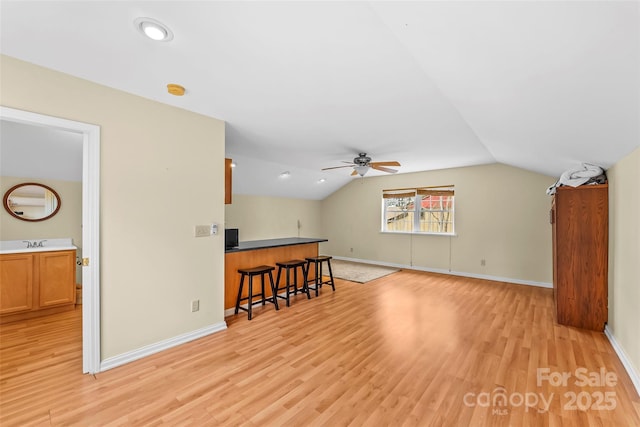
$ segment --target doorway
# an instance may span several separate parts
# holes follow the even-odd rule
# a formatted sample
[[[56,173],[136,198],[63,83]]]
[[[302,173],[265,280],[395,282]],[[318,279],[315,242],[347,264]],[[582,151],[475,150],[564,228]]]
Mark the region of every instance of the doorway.
[[[54,117],[6,107],[0,105],[0,120],[38,126],[48,127],[82,134],[82,245],[83,249],[82,268],[83,295],[82,318],[83,373],[96,373],[100,371],[100,331],[99,236],[99,225],[100,213],[99,209],[100,193],[100,126]]]

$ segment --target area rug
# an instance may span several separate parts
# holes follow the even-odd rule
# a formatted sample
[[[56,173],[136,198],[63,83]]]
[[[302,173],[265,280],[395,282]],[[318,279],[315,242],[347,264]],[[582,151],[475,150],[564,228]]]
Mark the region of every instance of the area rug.
[[[400,270],[396,268],[341,260],[333,258],[331,261],[332,270],[334,278],[338,278],[354,282],[365,283],[393,273]]]

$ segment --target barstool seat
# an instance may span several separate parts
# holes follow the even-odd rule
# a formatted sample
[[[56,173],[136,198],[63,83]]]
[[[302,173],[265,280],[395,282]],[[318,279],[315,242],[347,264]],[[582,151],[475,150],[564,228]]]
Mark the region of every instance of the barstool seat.
[[[261,302],[263,306],[268,302],[273,303],[276,310],[279,310],[276,295],[276,290],[274,284],[272,272],[276,268],[272,266],[263,265],[255,267],[236,270],[241,274],[241,278],[235,308],[235,314],[237,314],[240,309],[248,312],[248,320],[252,320],[252,306]],[[254,295],[253,292],[253,277],[259,275],[261,278],[261,293]],[[267,299],[265,295],[265,275],[268,274],[272,296]],[[242,293],[244,285],[244,280],[247,275],[249,279],[248,288],[248,297],[242,297]],[[253,297],[261,297],[260,301],[253,303]],[[241,306],[241,302],[247,300],[247,308]]]
[[[305,258],[307,262],[305,281],[308,288],[314,290],[316,296],[318,296],[318,292],[324,283],[331,286],[333,291],[335,292],[334,278],[333,278],[330,260],[333,258],[330,256],[319,255],[321,256],[307,257]],[[325,281],[322,280],[323,263],[326,263],[329,271],[329,279]],[[315,270],[314,278],[310,280],[308,277],[312,262],[314,264]],[[313,283],[313,287],[308,285]]]
[[[306,261],[297,259],[276,263],[278,270],[276,281],[276,292],[284,289],[286,295],[282,296],[276,293],[277,298],[286,299],[286,307],[290,306],[290,294],[297,294],[298,290],[298,280],[297,269],[300,268],[302,272],[302,288],[300,292],[306,293],[308,299],[311,299],[309,289],[306,282],[306,268],[305,270]],[[279,287],[281,274],[283,269],[286,269],[286,281],[284,287]],[[290,270],[293,269],[294,277],[294,282],[291,284],[290,275]],[[293,287],[293,289],[289,288]]]

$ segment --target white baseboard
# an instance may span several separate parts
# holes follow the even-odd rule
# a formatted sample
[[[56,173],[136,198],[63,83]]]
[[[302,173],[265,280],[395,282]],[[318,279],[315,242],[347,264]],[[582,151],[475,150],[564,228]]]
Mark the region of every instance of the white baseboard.
[[[392,263],[352,258],[337,256],[333,256],[333,258],[341,260],[363,263],[386,266],[398,268],[407,269],[451,275],[497,281],[516,284],[549,288],[553,288],[553,284],[551,283],[531,281],[518,279],[487,275],[438,269]]]
[[[623,365],[629,376],[635,388],[638,395],[640,396],[640,374],[635,371],[634,367],[623,349],[618,343],[615,338],[611,330],[607,324],[604,331],[606,336],[609,340],[611,344]]]
[[[108,370],[142,358],[159,352],[188,342],[226,329],[227,327],[226,322],[222,322],[180,335],[152,344],[103,360],[100,365],[100,372]]]

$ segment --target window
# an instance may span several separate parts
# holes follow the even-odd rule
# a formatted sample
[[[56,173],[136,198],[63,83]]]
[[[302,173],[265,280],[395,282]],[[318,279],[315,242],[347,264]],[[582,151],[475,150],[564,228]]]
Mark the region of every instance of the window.
[[[442,187],[427,187],[408,189],[383,190],[383,217],[382,232],[406,232],[436,234],[454,234],[454,186],[444,186]]]

